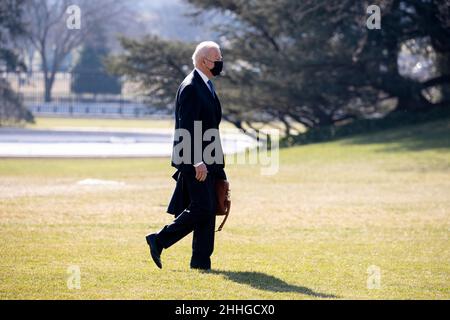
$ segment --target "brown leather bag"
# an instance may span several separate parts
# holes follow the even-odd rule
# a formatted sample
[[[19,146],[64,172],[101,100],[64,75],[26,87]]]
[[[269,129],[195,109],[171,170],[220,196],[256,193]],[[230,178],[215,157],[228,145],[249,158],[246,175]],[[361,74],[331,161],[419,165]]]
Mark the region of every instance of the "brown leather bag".
[[[225,215],[224,219],[220,225],[217,231],[221,231],[229,215],[231,206],[231,196],[229,186],[229,182],[226,180],[221,179],[217,179],[215,184],[217,200],[217,211],[216,215]]]

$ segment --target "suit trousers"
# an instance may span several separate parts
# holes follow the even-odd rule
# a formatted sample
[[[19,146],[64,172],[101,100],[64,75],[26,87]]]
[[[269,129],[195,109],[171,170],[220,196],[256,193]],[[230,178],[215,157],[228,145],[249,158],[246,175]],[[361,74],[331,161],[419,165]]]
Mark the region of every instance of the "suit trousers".
[[[211,258],[214,248],[215,226],[216,209],[217,207],[216,201],[215,182],[216,177],[212,173],[208,173],[205,181],[200,182],[195,177],[195,172],[181,172],[182,178],[189,195],[189,206],[180,214],[176,218],[172,223],[163,227],[157,234],[157,239],[164,249],[168,248],[180,240],[193,231],[192,250],[192,255],[190,264],[191,268],[211,269]]]

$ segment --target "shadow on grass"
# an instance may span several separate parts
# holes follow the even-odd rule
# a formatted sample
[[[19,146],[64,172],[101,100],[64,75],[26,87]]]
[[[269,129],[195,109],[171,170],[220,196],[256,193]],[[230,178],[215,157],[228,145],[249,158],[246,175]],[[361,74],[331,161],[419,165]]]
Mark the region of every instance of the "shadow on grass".
[[[416,126],[409,126],[399,129],[394,129],[378,132],[375,134],[368,134],[348,139],[344,144],[384,144],[380,151],[394,152],[409,151],[420,151],[432,149],[450,149],[450,121],[441,121],[439,122],[429,123]]]
[[[205,273],[222,275],[226,277],[230,280],[241,284],[245,284],[257,289],[268,291],[277,292],[292,292],[299,293],[314,297],[323,298],[337,298],[337,296],[330,294],[320,293],[306,287],[298,286],[289,284],[280,279],[270,275],[264,273],[258,272],[238,272],[234,271],[214,270],[210,270],[205,272]]]

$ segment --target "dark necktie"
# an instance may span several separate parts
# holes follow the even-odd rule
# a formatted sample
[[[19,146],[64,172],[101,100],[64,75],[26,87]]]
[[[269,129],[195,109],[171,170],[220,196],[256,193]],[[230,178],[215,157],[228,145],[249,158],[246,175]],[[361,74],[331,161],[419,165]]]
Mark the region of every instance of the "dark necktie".
[[[211,92],[214,98],[216,97],[216,96],[213,84],[211,80],[208,80],[207,82]]]

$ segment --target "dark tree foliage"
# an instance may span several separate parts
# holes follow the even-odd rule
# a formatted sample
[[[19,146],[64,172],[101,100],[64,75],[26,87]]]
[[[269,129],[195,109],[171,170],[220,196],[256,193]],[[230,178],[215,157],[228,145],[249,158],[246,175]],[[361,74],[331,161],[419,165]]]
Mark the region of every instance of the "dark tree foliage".
[[[391,112],[427,111],[439,106],[449,105],[450,100],[444,87],[450,84],[449,58],[450,54],[450,12],[448,0],[273,0],[246,1],[242,0],[187,0],[198,8],[198,14],[210,13],[209,27],[215,27],[222,39],[225,73],[217,85],[224,107],[224,118],[239,127],[247,127],[256,122],[282,121],[288,135],[293,124],[299,123],[309,128],[328,127],[358,119],[383,116]],[[123,40],[125,53],[120,59],[118,71],[140,82],[151,94],[166,102],[172,101],[177,84],[184,75],[186,70],[178,68],[186,62],[193,49],[191,45],[165,41],[155,38],[148,38],[142,41]],[[440,58],[432,63],[438,65],[437,72],[423,81],[400,74],[399,59],[402,48],[408,44],[421,54],[432,51]],[[368,18],[367,8],[374,4],[381,8],[381,29],[370,29],[365,25]],[[442,89],[442,100],[432,102],[425,94],[431,87]],[[221,25],[214,25],[214,13],[228,18],[219,20]]]
[[[12,43],[15,37],[21,36],[24,30],[21,18],[22,17],[24,1],[18,0],[2,0],[0,3],[0,72],[11,71],[24,70],[25,67],[14,50]],[[0,124],[10,122],[16,122],[22,120],[32,121],[32,115],[23,105],[21,97],[16,94],[11,88],[8,82],[4,79],[0,77]]]
[[[139,41],[125,38],[120,39],[125,52],[124,54],[108,59],[108,66],[109,70],[117,74],[126,76],[128,80],[138,83],[140,87],[139,90],[149,97],[149,101],[152,105],[167,108],[172,106],[178,86],[183,79],[192,69],[191,56],[195,48],[195,44],[187,44],[182,42],[165,40],[154,36],[149,36]]]
[[[85,93],[98,94],[121,94],[121,84],[118,78],[108,73],[104,64],[104,60],[110,52],[106,46],[106,39],[101,29],[97,29],[97,35],[91,38],[86,42],[81,54],[80,60],[75,66],[72,72],[73,72],[71,87],[72,92],[79,94]]]
[[[8,71],[15,71],[17,67],[23,67],[17,55],[12,48],[12,39],[23,34],[24,30],[23,25],[21,20],[23,9],[24,0],[4,0],[0,2],[0,60],[2,69]]]
[[[423,110],[430,110],[434,105],[424,97],[423,90],[438,85],[450,85],[450,69],[439,67],[436,76],[421,82],[412,80],[399,74],[398,60],[399,50],[401,45],[409,42],[417,45],[416,50],[423,52],[427,50],[427,43],[431,44],[432,49],[438,54],[441,62],[450,58],[450,0],[392,0],[384,2],[383,26],[379,32],[368,32],[360,39],[361,43],[357,49],[357,60],[355,64],[364,72],[368,74],[367,84],[381,90],[398,99],[396,111]],[[448,96],[439,105],[447,105],[450,101]],[[425,39],[429,41],[420,41]]]
[[[449,1],[435,0],[383,0],[377,1],[345,0],[310,0],[298,1],[288,0],[272,1],[268,0],[252,1],[226,0],[189,0],[203,10],[215,10],[234,17],[230,25],[223,25],[218,28],[231,44],[228,58],[232,61],[243,61],[251,72],[244,72],[240,69],[228,74],[240,92],[234,96],[239,118],[249,110],[271,114],[281,119],[293,119],[309,127],[332,125],[343,120],[369,116],[381,112],[377,102],[390,97],[397,99],[396,110],[431,109],[432,103],[423,96],[423,89],[433,85],[449,83],[449,69],[441,69],[439,75],[422,83],[399,75],[398,60],[400,46],[407,40],[429,38],[433,49],[448,61],[450,40],[450,24]],[[372,4],[380,5],[382,18],[381,29],[370,30],[366,27],[367,7]],[[448,104],[447,100],[439,104]]]

